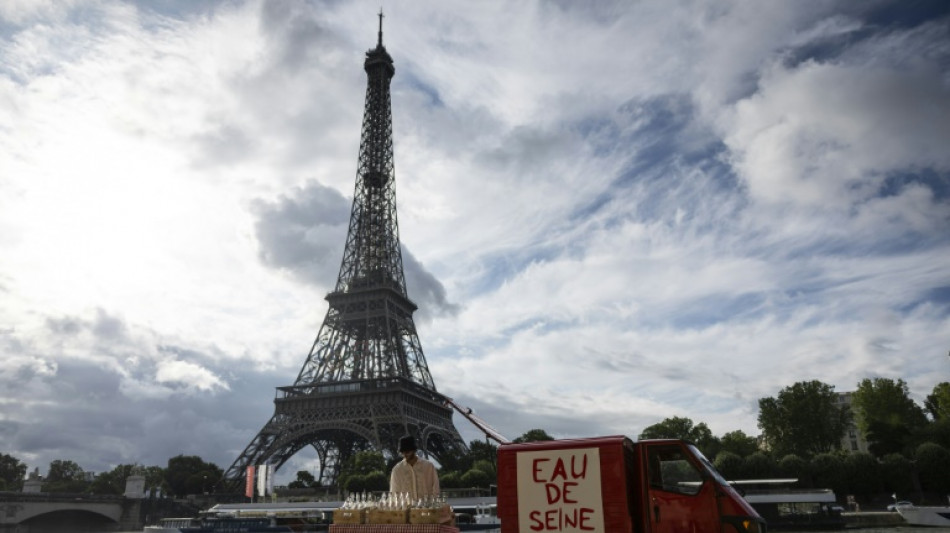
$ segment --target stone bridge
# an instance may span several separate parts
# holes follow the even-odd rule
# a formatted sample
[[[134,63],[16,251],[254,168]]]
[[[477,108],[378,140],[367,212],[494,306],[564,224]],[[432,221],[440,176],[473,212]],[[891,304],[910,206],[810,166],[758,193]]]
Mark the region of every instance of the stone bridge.
[[[31,533],[74,532],[142,531],[146,520],[151,520],[149,512],[158,512],[174,504],[169,500],[154,500],[102,495],[2,492],[0,496],[0,533]]]

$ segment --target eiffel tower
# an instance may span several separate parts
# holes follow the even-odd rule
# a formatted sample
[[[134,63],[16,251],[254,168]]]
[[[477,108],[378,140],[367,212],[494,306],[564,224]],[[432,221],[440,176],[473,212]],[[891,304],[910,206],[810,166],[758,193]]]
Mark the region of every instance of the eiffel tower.
[[[395,72],[392,59],[382,44],[382,15],[381,11],[377,47],[366,52],[364,67],[368,78],[354,198],[342,262],[334,290],[325,297],[330,306],[309,354],[293,385],[277,388],[274,414],[224,474],[222,489],[238,490],[247,465],[271,464],[277,470],[298,451],[310,445],[316,450],[320,465],[319,480],[325,485],[334,485],[342,463],[358,451],[374,449],[391,458],[397,457],[398,438],[407,434],[415,436],[421,452],[439,457],[450,451],[464,451],[466,447],[453,423],[449,399],[438,393],[425,359],[411,314],[418,308],[407,296],[398,231],[394,177],[390,82]]]

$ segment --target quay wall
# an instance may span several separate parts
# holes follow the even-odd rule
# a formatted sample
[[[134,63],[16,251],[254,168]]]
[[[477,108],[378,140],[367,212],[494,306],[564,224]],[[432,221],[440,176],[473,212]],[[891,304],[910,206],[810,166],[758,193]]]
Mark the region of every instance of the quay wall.
[[[847,528],[869,528],[894,527],[906,525],[906,523],[899,513],[893,512],[846,512],[842,514]]]

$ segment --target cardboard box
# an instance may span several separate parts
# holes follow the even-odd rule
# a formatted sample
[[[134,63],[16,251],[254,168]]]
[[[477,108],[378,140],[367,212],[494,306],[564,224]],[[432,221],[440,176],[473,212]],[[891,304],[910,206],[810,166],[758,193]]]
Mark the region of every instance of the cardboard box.
[[[440,509],[436,509],[426,508],[422,509],[416,508],[410,509],[409,524],[437,524],[441,523],[442,514]]]
[[[411,509],[409,520],[411,524],[431,524],[454,525],[454,512],[450,506],[445,505],[440,508]]]
[[[362,524],[366,523],[366,510],[362,509],[335,509],[333,512],[333,524]]]
[[[373,509],[368,512],[366,524],[407,524],[409,517],[409,509],[397,510],[383,510]]]

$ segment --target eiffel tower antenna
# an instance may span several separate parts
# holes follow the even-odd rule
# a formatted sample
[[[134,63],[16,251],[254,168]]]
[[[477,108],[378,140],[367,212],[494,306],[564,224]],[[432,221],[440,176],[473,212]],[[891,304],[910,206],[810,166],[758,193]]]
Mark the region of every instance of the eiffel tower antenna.
[[[382,47],[383,46],[382,42],[382,38],[383,32],[382,33],[383,17],[384,17],[382,7],[381,7],[378,15],[379,17],[379,23],[378,42],[377,47]]]
[[[237,490],[248,465],[272,464],[275,471],[302,448],[314,447],[320,462],[320,481],[325,485],[335,484],[340,465],[358,451],[376,449],[389,458],[396,458],[398,439],[407,433],[416,437],[421,452],[438,458],[450,451],[465,451],[466,447],[454,425],[449,399],[437,392],[411,316],[417,307],[407,296],[396,213],[390,82],[395,73],[392,59],[382,44],[382,9],[377,47],[366,52],[364,67],[368,78],[355,188],[347,237],[336,285],[326,297],[329,307],[323,323],[293,386],[278,387],[274,414],[224,474],[222,490]]]

